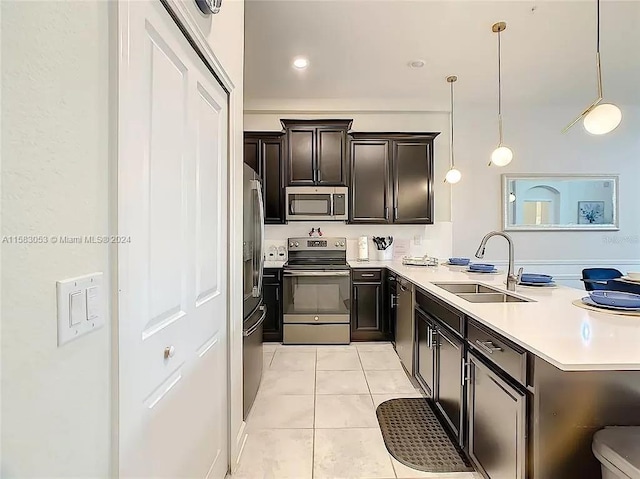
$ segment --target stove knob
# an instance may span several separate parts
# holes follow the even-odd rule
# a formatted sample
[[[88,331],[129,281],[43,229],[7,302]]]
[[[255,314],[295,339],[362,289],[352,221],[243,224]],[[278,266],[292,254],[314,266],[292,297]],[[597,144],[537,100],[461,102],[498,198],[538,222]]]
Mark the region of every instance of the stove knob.
[[[295,242],[295,247],[299,247],[299,242]]]
[[[340,247],[342,245],[338,242],[336,242],[335,245],[336,247]]]
[[[292,242],[290,242],[289,245],[289,247],[294,247],[294,243]]]

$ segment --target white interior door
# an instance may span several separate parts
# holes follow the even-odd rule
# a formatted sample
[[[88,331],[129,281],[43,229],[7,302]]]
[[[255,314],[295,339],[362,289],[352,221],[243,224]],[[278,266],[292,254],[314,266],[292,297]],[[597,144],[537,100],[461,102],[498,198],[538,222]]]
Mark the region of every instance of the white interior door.
[[[120,4],[120,145],[118,171],[118,234],[130,237],[131,241],[118,247],[119,308],[119,471],[121,477],[224,478],[228,466],[227,381],[227,291],[226,266],[228,97],[158,0],[133,1]]]

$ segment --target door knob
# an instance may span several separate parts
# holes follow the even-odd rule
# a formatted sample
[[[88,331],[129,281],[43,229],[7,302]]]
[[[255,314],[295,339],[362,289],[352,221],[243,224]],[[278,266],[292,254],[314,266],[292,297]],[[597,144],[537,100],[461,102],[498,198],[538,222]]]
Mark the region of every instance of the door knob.
[[[175,354],[175,347],[173,346],[169,346],[165,348],[164,353],[164,357],[165,359],[172,358]]]

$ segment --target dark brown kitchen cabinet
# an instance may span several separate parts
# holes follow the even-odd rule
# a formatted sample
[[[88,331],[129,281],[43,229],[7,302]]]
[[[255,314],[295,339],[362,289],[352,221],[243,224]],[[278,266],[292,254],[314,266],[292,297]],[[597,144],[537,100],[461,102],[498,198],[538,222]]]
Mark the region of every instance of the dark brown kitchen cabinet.
[[[390,219],[390,203],[391,199],[389,175],[390,171],[389,158],[389,140],[369,140],[365,139],[359,140],[353,139],[350,144],[351,174],[351,186],[350,190],[351,204],[351,210],[350,215],[352,223],[388,223]]]
[[[353,271],[353,285],[351,319],[351,341],[360,341],[389,340],[388,320],[385,313],[384,270],[357,269]]]
[[[280,132],[245,132],[244,149],[244,162],[253,168],[261,176],[263,183],[263,198],[265,206],[265,224],[285,224],[284,172],[285,168],[284,161],[284,134]]]
[[[458,440],[460,445],[464,445],[463,428],[463,415],[462,417],[464,394],[463,369],[464,351],[464,342],[443,326],[439,326],[434,340],[436,349],[437,376],[435,381],[437,385],[435,400],[437,406],[444,416],[449,426]]]
[[[315,185],[334,186],[346,186],[348,181],[347,166],[347,133],[351,125],[351,120],[281,120],[282,124],[285,129],[288,147],[287,160],[287,186],[311,186]]]
[[[433,199],[433,142],[438,133],[350,133],[350,223],[359,223],[433,224]]]
[[[282,303],[282,269],[273,269],[269,268],[264,270],[263,292],[263,297],[267,312],[263,325],[263,341],[282,341],[283,310]]]

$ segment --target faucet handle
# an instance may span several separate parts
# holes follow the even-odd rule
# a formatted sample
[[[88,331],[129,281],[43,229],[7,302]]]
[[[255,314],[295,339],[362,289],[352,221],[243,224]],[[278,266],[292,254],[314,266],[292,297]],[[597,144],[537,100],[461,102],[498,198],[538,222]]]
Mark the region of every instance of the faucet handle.
[[[521,283],[521,279],[523,274],[523,267],[520,267],[517,274],[517,283],[519,284]]]

